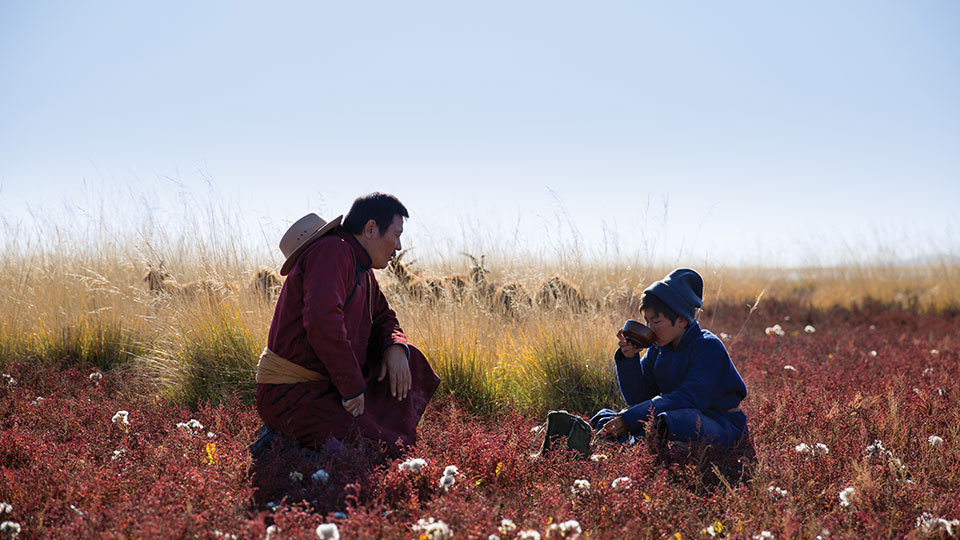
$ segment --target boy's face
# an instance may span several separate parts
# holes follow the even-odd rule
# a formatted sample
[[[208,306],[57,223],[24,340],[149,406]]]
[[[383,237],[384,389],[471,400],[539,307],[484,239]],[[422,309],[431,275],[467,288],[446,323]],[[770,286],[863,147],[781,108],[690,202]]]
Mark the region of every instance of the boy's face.
[[[680,316],[673,323],[666,317],[650,308],[644,308],[642,313],[646,323],[656,335],[656,344],[662,348],[672,345],[674,346],[679,343],[688,325],[687,321]]]

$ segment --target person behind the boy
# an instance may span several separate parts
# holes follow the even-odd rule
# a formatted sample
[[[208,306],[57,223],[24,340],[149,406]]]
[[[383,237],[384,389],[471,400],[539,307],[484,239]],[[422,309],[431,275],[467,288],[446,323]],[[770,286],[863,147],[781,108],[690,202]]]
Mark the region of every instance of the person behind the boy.
[[[638,348],[618,333],[620,347],[614,355],[620,389],[628,407],[618,412],[605,408],[594,415],[589,423],[603,435],[626,442],[644,435],[644,423],[653,417],[658,436],[664,440],[709,442],[727,447],[734,446],[747,432],[746,417],[738,405],[747,395],[745,383],[732,362],[721,340],[708,330],[701,329],[696,319],[698,311],[702,306],[703,280],[695,270],[677,269],[645,290],[641,299],[640,310],[647,324],[656,335],[656,340],[640,358]]]

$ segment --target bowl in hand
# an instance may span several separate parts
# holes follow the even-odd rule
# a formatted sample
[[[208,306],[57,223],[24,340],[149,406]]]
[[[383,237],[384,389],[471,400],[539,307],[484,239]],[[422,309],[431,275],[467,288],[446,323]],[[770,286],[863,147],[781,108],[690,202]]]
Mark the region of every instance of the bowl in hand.
[[[624,324],[621,331],[625,339],[638,348],[647,348],[651,345],[656,342],[656,335],[650,328],[636,320],[628,319]]]

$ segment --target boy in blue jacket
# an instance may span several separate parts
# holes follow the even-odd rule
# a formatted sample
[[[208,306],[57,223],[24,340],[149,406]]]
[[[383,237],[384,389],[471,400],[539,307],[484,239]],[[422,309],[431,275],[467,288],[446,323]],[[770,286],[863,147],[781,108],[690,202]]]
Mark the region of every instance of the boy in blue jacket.
[[[731,360],[721,340],[710,331],[701,329],[696,319],[698,309],[702,307],[703,279],[692,269],[677,269],[645,290],[641,299],[640,310],[647,324],[656,335],[656,342],[648,348],[641,359],[639,349],[618,333],[620,347],[614,356],[620,389],[629,406],[618,412],[606,408],[595,414],[589,423],[603,435],[625,442],[644,435],[644,423],[653,416],[659,438],[680,441],[705,441],[727,447],[734,446],[747,432],[746,417],[739,407],[747,392],[744,382]]]

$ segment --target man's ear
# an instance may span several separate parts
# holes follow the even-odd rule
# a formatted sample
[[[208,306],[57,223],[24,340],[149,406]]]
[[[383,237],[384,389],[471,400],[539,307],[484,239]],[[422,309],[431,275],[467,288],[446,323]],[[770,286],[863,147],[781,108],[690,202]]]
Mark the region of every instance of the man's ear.
[[[376,221],[374,219],[370,219],[365,225],[363,229],[364,236],[369,237],[373,237],[378,236],[379,228]]]
[[[678,317],[677,322],[680,323],[681,328],[685,329],[689,327],[689,323],[686,319],[682,317]]]

